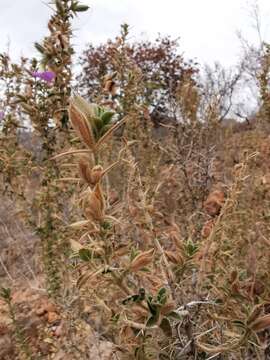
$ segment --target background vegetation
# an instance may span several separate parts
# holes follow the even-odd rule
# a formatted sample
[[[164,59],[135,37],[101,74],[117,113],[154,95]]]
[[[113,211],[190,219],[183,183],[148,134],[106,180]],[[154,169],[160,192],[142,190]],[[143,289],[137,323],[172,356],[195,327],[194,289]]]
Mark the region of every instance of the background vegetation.
[[[269,247],[270,243],[269,203],[270,199],[270,100],[269,95],[270,45],[263,42],[255,48],[242,41],[243,56],[236,69],[226,70],[220,64],[205,68],[181,55],[179,41],[161,36],[155,41],[129,42],[129,25],[122,24],[118,38],[97,46],[88,44],[79,59],[80,72],[74,73],[72,19],[89,8],[75,0],[54,0],[54,14],[48,22],[48,36],[36,43],[37,57],[14,63],[7,52],[0,54],[0,174],[1,178],[0,229],[1,244],[0,269],[1,292],[0,313],[0,359],[268,359],[270,355],[269,335],[270,317]],[[251,84],[257,95],[258,107],[252,116],[238,96]]]

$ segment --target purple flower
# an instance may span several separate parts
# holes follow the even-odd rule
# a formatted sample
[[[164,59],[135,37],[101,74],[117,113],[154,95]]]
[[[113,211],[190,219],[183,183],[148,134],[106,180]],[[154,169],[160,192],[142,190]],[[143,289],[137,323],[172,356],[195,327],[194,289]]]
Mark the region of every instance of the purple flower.
[[[41,79],[47,82],[47,83],[51,83],[54,78],[55,78],[56,74],[54,72],[50,71],[38,72],[39,71],[34,71],[31,73],[33,77]]]
[[[0,119],[1,121],[4,117],[4,111],[0,111]]]

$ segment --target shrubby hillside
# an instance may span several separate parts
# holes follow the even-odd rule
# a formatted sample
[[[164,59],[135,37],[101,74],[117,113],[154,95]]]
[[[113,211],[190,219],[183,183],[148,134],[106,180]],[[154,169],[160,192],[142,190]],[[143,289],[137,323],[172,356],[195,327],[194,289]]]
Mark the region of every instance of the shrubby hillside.
[[[129,25],[122,24],[118,37],[97,46],[88,43],[81,54],[74,54],[72,20],[89,8],[75,0],[53,0],[54,11],[48,23],[48,35],[35,43],[37,57],[15,63],[5,51],[0,54],[0,198],[0,237],[1,243],[0,266],[0,358],[4,360],[19,359],[139,359],[270,359],[270,256],[270,100],[269,95],[270,47],[266,43],[257,49],[246,46],[243,58],[234,69],[226,70],[220,65],[206,68],[182,55],[181,43],[169,37],[160,37],[155,41],[129,41]],[[253,87],[258,105],[252,114],[240,95],[249,86]],[[76,55],[79,63],[74,67]]]

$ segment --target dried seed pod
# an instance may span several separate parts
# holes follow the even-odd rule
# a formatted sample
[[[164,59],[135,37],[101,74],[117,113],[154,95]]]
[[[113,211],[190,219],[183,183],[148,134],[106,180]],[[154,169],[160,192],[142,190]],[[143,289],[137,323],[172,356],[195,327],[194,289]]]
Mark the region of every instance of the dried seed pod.
[[[204,209],[208,215],[213,216],[214,216],[218,215],[223,205],[225,200],[225,196],[223,191],[219,190],[214,190],[216,191],[211,192],[208,197],[204,203]]]
[[[150,250],[143,252],[136,256],[131,263],[130,268],[130,269],[132,272],[136,272],[148,265],[152,262],[154,255],[154,249],[150,249]]]
[[[113,87],[114,82],[115,81],[113,81],[109,79],[110,80],[106,80],[104,84],[104,91],[106,92],[110,92],[111,90],[112,85]]]
[[[170,262],[172,262],[174,264],[182,264],[183,262],[183,258],[179,251],[179,250],[177,251],[165,251],[166,256]]]
[[[93,191],[89,190],[89,194],[85,200],[84,203],[84,211],[87,218],[92,220],[101,221],[104,219],[105,213],[105,202],[102,190],[100,185],[98,182],[95,187]]]
[[[115,82],[111,80],[109,80],[105,82],[104,87],[104,91],[109,93],[113,96],[115,96],[117,92],[117,87]]]
[[[101,180],[103,173],[103,169],[101,165],[97,165],[93,167],[91,171],[91,176],[92,184],[95,185]]]
[[[81,158],[79,161],[78,168],[79,166],[79,173],[82,179],[87,183],[91,185],[92,185],[91,169],[89,164],[87,160],[85,158]]]
[[[117,73],[115,71],[115,73],[108,75],[107,74],[104,78],[104,91],[111,94],[113,96],[115,96],[117,92],[117,86],[115,81],[114,80],[115,76],[116,78]]]
[[[176,248],[182,250],[183,248],[183,241],[179,233],[174,231],[172,233],[171,231],[170,237],[172,240]]]
[[[209,220],[208,220],[203,226],[201,234],[202,234],[202,237],[207,238],[211,233],[213,229],[215,223],[213,219]]]
[[[96,185],[97,183],[101,181],[102,177],[115,166],[119,163],[117,162],[116,162],[111,165],[104,170],[102,166],[100,165],[96,165],[92,168],[90,167],[88,159],[86,157],[82,157],[79,161],[79,172],[82,179],[88,184],[92,186]]]
[[[95,127],[95,119],[98,115],[98,110],[99,108],[97,104],[93,103],[88,103],[85,99],[78,95],[74,95],[72,99],[71,102],[72,100],[73,105],[81,111],[87,119],[91,125]]]
[[[94,150],[95,148],[95,142],[94,137],[91,126],[90,125],[86,118],[83,114],[78,108],[74,106],[72,102],[71,101],[69,108],[69,117],[74,128],[78,135],[81,139],[90,149]]]

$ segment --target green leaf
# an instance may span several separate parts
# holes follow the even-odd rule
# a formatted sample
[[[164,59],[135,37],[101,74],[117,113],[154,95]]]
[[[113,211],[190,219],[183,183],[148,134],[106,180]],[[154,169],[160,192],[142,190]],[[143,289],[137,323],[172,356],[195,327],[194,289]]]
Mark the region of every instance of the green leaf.
[[[158,291],[157,298],[157,302],[163,305],[165,304],[167,300],[166,289],[167,288],[162,288]]]
[[[104,112],[102,107],[98,106],[97,107],[95,111],[95,113],[96,117],[100,118]]]
[[[139,293],[141,301],[145,299],[145,289],[144,288],[140,288],[139,291]]]
[[[158,308],[156,304],[152,303],[152,299],[151,301],[148,297],[147,302],[147,304],[150,311],[153,316],[157,316],[156,315],[158,311]]]
[[[131,248],[130,257],[130,261],[134,260],[134,259],[139,253],[139,251],[135,248]]]
[[[0,290],[0,296],[5,300],[10,300],[11,298],[11,292],[10,288],[6,288],[2,287]]]
[[[159,317],[156,313],[155,317],[154,315],[149,317],[146,323],[146,327],[151,327],[157,324]]]
[[[42,54],[45,52],[45,48],[41,45],[39,43],[35,42],[34,45],[37,50]]]
[[[112,119],[115,114],[114,112],[110,111],[106,111],[101,117],[101,118],[103,125],[106,125],[110,123]]]
[[[172,337],[172,330],[169,320],[165,317],[164,317],[161,322],[159,326],[167,337]]]
[[[90,250],[85,248],[81,249],[78,252],[80,259],[84,261],[88,261],[87,262],[91,260],[92,256],[92,254]]]
[[[73,11],[78,12],[83,12],[87,11],[90,7],[86,5],[79,4],[75,6]]]
[[[104,125],[101,129],[100,133],[100,137],[104,135],[111,127],[113,125],[108,124],[106,125]]]
[[[98,117],[94,117],[92,120],[96,129],[97,129],[99,134],[100,130],[102,130],[103,126],[104,126],[101,119]]]
[[[187,243],[186,247],[186,251],[188,255],[188,256],[192,256],[197,252],[198,248],[197,244],[194,244],[190,239]]]
[[[112,228],[112,224],[110,222],[106,221],[104,221],[101,225],[102,229],[107,230],[108,230]]]

